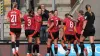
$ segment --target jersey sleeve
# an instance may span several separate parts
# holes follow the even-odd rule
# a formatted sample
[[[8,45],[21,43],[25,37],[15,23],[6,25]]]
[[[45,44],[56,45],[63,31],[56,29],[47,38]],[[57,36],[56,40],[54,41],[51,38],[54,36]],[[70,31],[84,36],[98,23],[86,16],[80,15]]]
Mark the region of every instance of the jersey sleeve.
[[[88,20],[88,12],[86,12],[85,15],[85,20]]]
[[[54,22],[53,17],[52,19],[51,17],[50,22]]]

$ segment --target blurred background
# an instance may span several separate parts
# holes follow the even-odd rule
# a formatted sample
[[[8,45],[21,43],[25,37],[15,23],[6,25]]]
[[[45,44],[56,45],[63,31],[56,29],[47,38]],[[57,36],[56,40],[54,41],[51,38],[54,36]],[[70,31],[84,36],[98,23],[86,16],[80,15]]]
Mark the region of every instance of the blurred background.
[[[0,0],[0,10],[1,8],[0,13],[2,16],[0,18],[0,24],[1,22],[0,27],[0,31],[1,35],[0,33],[0,39],[3,40],[10,40],[9,29],[9,23],[7,23],[6,19],[8,18],[6,17],[9,10],[10,11],[12,7],[11,3],[15,2],[16,1],[18,4],[18,9],[20,9],[23,15],[25,14],[28,8],[32,8],[35,12],[37,8],[40,4],[44,4],[46,8],[46,9],[50,11],[51,10],[57,9],[59,13],[58,12],[58,16],[62,19],[64,19],[64,15],[65,13],[69,13],[73,15],[75,19],[76,17],[77,19],[77,14],[74,12],[77,10],[81,10],[81,9],[85,11],[85,6],[86,4],[90,4],[92,6],[92,10],[95,14],[96,18],[95,22],[96,32],[96,36],[95,34],[96,38],[94,39],[99,40],[100,40],[99,35],[100,37],[99,31],[100,33],[99,21],[100,21],[99,17],[100,19],[100,15],[99,8],[100,10],[99,4],[100,0],[4,0]],[[22,27],[22,31],[20,40],[26,40],[24,32],[24,30]],[[60,33],[59,39],[61,39],[62,34]]]

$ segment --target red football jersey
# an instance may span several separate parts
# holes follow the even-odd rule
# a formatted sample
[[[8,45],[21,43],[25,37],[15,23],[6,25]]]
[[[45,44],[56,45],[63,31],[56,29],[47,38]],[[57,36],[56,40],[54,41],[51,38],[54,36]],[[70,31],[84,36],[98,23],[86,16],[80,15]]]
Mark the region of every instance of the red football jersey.
[[[35,26],[36,24],[35,30],[39,32],[42,24],[42,17],[38,15],[36,15],[35,18]]]
[[[34,30],[35,29],[35,22],[34,17],[29,17],[28,15],[24,15],[24,18],[23,16],[25,23],[25,30],[30,29],[30,30]],[[33,28],[34,26],[34,29]]]
[[[83,23],[85,19],[84,20],[84,16],[79,16],[78,19],[78,23],[76,25],[76,30],[78,34],[81,34],[81,32],[83,28]]]
[[[58,24],[60,20],[60,18],[59,18],[55,16],[51,18],[49,18],[48,23],[50,26],[52,22],[50,21],[53,21],[54,25],[50,30],[50,32],[55,32],[59,31],[59,25]]]
[[[21,13],[18,9],[14,9],[10,11],[9,10],[7,17],[9,18],[10,22],[10,28],[21,28],[21,24],[20,13]]]
[[[66,28],[64,32],[65,34],[70,35],[74,35],[74,27],[75,25],[73,21],[68,18],[65,18],[63,22],[65,25],[64,27]]]

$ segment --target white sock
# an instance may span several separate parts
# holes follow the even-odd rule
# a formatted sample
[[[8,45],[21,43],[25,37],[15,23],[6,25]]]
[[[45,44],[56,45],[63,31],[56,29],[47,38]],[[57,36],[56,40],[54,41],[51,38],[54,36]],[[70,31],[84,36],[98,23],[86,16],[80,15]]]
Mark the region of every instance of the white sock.
[[[41,55],[39,54],[41,53],[37,53],[37,56]]]
[[[12,48],[12,53],[15,54],[15,48]]]
[[[28,52],[27,54],[29,54]]]
[[[35,55],[35,53],[32,54]]]
[[[18,52],[19,47],[16,47],[16,51]]]
[[[49,54],[51,53],[47,53],[47,56],[51,55]]]

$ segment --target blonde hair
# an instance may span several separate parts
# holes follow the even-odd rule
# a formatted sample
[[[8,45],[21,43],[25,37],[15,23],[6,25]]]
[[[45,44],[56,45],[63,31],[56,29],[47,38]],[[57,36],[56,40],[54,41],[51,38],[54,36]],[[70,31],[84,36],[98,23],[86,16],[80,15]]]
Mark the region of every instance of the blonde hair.
[[[17,2],[13,2],[12,6],[13,4],[13,8],[16,8],[17,6]]]

